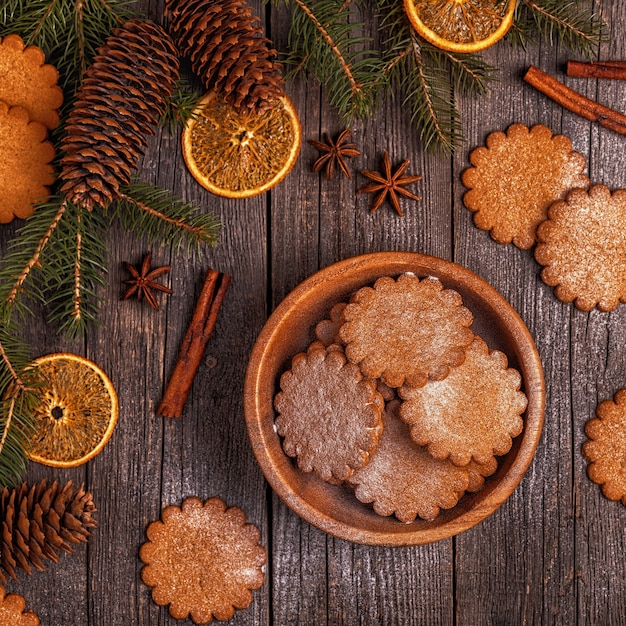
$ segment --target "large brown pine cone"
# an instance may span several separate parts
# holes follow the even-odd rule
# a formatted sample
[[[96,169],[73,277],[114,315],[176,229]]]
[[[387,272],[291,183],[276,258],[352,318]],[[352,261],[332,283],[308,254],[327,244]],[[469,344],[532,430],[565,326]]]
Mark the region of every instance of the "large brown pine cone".
[[[82,487],[75,489],[71,481],[61,487],[56,481],[48,486],[47,481],[43,480],[29,487],[26,483],[12,489],[5,487],[0,494],[0,520],[2,520],[2,540],[0,556],[0,581],[4,583],[8,577],[16,578],[16,567],[31,575],[33,567],[40,570],[45,569],[44,560],[49,559],[55,562],[59,560],[58,551],[73,552],[72,544],[85,543],[98,522],[92,517],[95,510],[92,495]]]
[[[268,109],[283,93],[282,65],[277,61],[277,52],[270,47],[271,41],[263,36],[263,31],[245,0],[165,0],[166,13],[170,18],[170,32],[182,55],[190,58],[192,67],[207,89],[215,91],[236,108],[260,113]]]
[[[153,134],[179,77],[179,64],[177,51],[171,38],[160,26],[148,21],[131,20],[116,30],[98,50],[95,58],[86,73],[66,125],[67,134],[62,143],[63,155],[60,177],[64,182],[60,190],[68,200],[90,210],[97,205],[106,209],[112,201],[120,198],[119,187],[128,184],[147,143],[147,135]]]

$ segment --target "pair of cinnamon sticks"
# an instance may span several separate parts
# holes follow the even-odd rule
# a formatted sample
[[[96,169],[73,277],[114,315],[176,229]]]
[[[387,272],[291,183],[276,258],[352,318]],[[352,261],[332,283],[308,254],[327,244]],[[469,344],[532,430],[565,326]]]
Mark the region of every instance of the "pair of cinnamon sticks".
[[[182,342],[176,363],[167,386],[162,400],[157,410],[158,414],[166,417],[177,418],[182,416],[183,409],[202,359],[208,342],[213,332],[224,297],[231,281],[231,276],[209,268],[206,274],[202,289],[197,301],[192,318]]]
[[[536,67],[531,66],[524,77],[525,81],[568,110],[586,119],[596,122],[601,126],[626,136],[626,116],[610,108],[600,104],[582,95]],[[626,61],[614,61],[587,63],[572,61],[568,61],[566,72],[568,76],[590,78],[626,79]]]

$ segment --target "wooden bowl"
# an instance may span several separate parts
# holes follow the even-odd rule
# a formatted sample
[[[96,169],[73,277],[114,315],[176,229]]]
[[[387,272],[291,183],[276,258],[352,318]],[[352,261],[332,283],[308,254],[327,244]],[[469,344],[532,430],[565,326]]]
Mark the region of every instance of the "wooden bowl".
[[[496,510],[513,492],[532,461],[542,430],[545,401],[545,388],[541,363],[531,335],[518,314],[496,290],[472,272],[456,264],[436,258],[408,252],[371,253],[348,259],[321,270],[303,282],[283,300],[266,322],[253,348],[247,370],[244,393],[245,418],[253,451],[268,482],[283,501],[298,515],[316,527],[335,536],[358,543],[397,546],[425,544],[453,536],[477,524]],[[473,330],[483,338],[491,349],[499,349],[508,356],[510,365],[521,372],[528,405],[524,418],[524,430],[514,441],[510,452],[499,460],[499,468],[478,493],[465,495],[454,508],[442,511],[434,521],[399,522],[395,517],[378,516],[371,507],[358,501],[349,487],[332,485],[298,469],[294,460],[284,453],[274,425],[275,415],[273,400],[279,388],[279,376],[290,367],[292,356],[305,349],[314,339],[314,324],[327,317],[332,304],[347,300],[354,291],[384,275],[396,276],[404,272],[412,272],[419,276],[436,276],[446,287],[455,289],[462,295],[464,303],[474,314]]]

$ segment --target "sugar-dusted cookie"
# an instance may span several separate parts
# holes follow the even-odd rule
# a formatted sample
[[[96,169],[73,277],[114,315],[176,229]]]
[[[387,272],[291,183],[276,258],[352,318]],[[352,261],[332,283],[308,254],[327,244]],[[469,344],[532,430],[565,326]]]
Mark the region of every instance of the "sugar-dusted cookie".
[[[458,467],[446,460],[438,460],[429,455],[425,448],[414,443],[409,436],[408,427],[398,417],[399,400],[388,402],[383,418],[383,432],[377,449],[366,466],[354,473],[349,482],[355,489],[355,495],[363,503],[373,503],[374,512],[386,516],[394,514],[400,521],[411,522],[417,517],[432,521],[439,513],[441,508],[448,509],[454,507],[469,485],[469,474],[467,469]]]
[[[139,556],[145,565],[141,572],[142,580],[151,588],[153,601],[159,605],[169,605],[169,613],[176,619],[185,619],[190,616],[195,624],[207,624],[213,619],[226,620],[232,618],[236,609],[245,609],[252,601],[251,590],[259,589],[264,581],[263,567],[267,559],[266,550],[259,544],[260,532],[254,525],[247,523],[245,513],[237,507],[228,508],[220,498],[214,497],[204,501],[190,496],[180,506],[168,506],[162,511],[161,520],[153,522],[147,528],[148,541],[141,546]]]
[[[586,161],[583,155],[573,151],[570,139],[563,135],[555,135],[545,126],[539,124],[529,128],[520,124],[512,124],[506,132],[494,132],[488,135],[485,145],[474,149],[470,154],[471,167],[462,173],[462,183],[470,189],[464,195],[465,206],[474,213],[474,222],[478,228],[489,231],[493,239],[499,243],[513,243],[520,248],[527,249],[535,244],[536,227],[546,218],[548,208],[552,202],[563,198],[570,189],[588,187],[589,179],[584,173]]]
[[[281,376],[280,383],[281,391],[276,395],[274,403],[278,415],[275,422],[278,434],[283,437],[283,448],[286,454],[297,459],[298,468],[306,472],[315,472],[321,479],[332,482],[344,481],[357,469],[367,463],[378,442],[382,426],[381,417],[384,401],[376,389],[376,383],[364,378],[357,366],[348,362],[342,351],[332,347],[326,350],[313,344],[306,353],[300,353],[293,358],[291,368]]]
[[[438,459],[449,459],[458,466],[467,465],[472,459],[480,464],[490,463],[493,456],[507,454],[512,444],[512,438],[520,434],[523,428],[522,414],[527,405],[527,397],[520,391],[521,376],[517,370],[509,368],[506,355],[496,350],[490,351],[483,339],[476,337],[468,350],[464,364],[451,370],[449,375],[443,381],[431,381],[422,388],[402,387],[399,392],[404,401],[400,409],[401,418],[410,426],[410,435],[416,443],[427,446],[429,454]]]
[[[611,500],[620,500],[626,506],[626,464],[624,463],[626,447],[626,389],[621,389],[615,395],[613,400],[607,400],[600,403],[596,410],[596,417],[588,421],[585,427],[585,432],[588,438],[582,446],[582,454],[588,462],[587,472],[589,479],[600,485],[604,496]]]
[[[580,310],[587,311],[595,307],[603,311],[615,310],[619,302],[626,302],[626,190],[618,190],[612,193],[605,185],[594,185],[588,190],[574,190],[569,193],[566,200],[557,202],[550,207],[548,219],[540,225],[537,232],[539,244],[535,250],[535,259],[544,266],[541,275],[545,283],[554,287],[556,296],[564,302],[573,302]]]
[[[49,194],[49,187],[54,181],[54,171],[51,165],[55,152],[52,144],[46,140],[47,130],[41,123],[30,121],[27,111],[19,106],[10,107],[0,100],[0,199],[0,223],[8,223],[16,217],[24,218],[34,213],[34,204],[47,198]]]
[[[472,313],[463,306],[460,294],[452,289],[445,289],[438,279],[429,277],[420,280],[415,274],[405,273],[396,280],[390,277],[379,278],[372,287],[364,287],[355,293],[343,313],[344,321],[338,333],[346,345],[345,351],[349,360],[359,365],[364,375],[369,378],[379,378],[390,387],[399,387],[405,383],[414,386],[424,385],[429,377],[434,380],[445,378],[450,368],[463,362],[466,350],[474,336],[469,327],[472,322]]]
[[[43,51],[35,46],[26,46],[21,38],[16,34],[11,34],[0,40],[0,100],[10,106],[20,106],[28,112],[30,120],[39,122],[49,129],[55,128],[59,122],[59,115],[58,110],[63,101],[63,92],[57,84],[58,78],[58,72],[53,66],[45,63],[45,57]]]
[[[343,312],[347,304],[346,302],[341,302],[334,305],[329,312],[329,318],[321,321],[315,326],[315,337],[326,346],[335,343],[341,343],[338,335],[339,329],[343,321]]]
[[[21,595],[15,594],[11,594],[7,595],[4,588],[0,585],[0,626],[39,626],[40,621],[37,615],[32,611],[25,611],[25,600]]]

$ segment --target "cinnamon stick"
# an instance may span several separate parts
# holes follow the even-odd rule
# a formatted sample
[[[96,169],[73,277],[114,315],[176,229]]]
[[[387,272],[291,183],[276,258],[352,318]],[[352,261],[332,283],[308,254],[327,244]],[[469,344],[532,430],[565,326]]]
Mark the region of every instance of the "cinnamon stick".
[[[569,60],[567,63],[566,75],[571,77],[592,78],[597,78],[621,80],[626,79],[626,61],[583,62]]]
[[[158,414],[166,417],[177,418],[182,416],[183,409],[209,340],[215,327],[220,309],[231,280],[230,276],[209,268],[195,307],[193,315],[182,342],[176,363],[167,386],[162,400],[157,410]]]
[[[566,109],[586,119],[596,122],[601,126],[626,136],[626,116],[616,111],[587,98],[534,66],[530,66],[524,78],[525,81]]]

